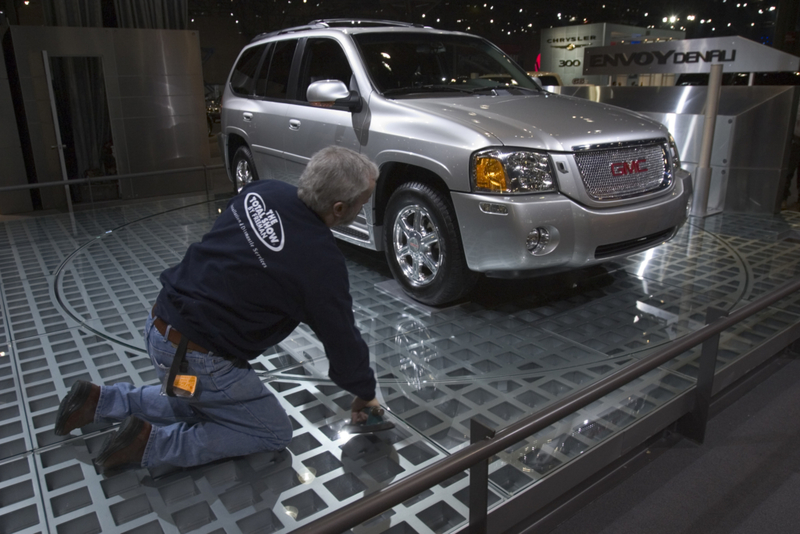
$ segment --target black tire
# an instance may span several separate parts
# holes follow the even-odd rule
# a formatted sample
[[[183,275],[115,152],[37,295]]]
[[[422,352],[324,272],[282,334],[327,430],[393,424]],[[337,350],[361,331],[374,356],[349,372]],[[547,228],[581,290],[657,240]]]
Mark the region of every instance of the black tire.
[[[244,186],[251,182],[259,179],[253,160],[252,155],[248,147],[242,146],[237,149],[233,157],[231,171],[233,179],[234,194],[238,194]]]
[[[407,293],[416,300],[429,305],[442,305],[464,297],[473,287],[479,276],[468,269],[452,206],[447,196],[424,184],[414,182],[401,185],[392,195],[388,203],[384,220],[384,238],[386,257],[393,275]]]

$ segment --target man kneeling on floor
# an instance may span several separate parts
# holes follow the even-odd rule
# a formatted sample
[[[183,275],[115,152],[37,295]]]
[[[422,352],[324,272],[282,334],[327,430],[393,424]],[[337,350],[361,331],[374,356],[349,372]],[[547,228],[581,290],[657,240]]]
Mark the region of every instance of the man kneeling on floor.
[[[329,147],[314,155],[296,187],[276,180],[255,181],[234,198],[200,242],[191,245],[181,263],[161,273],[162,288],[144,328],[146,347],[163,385],[135,387],[125,382],[102,387],[83,381],[76,382],[60,404],[54,431],[60,436],[93,422],[123,421],[117,431],[109,436],[94,462],[104,470],[133,466],[150,467],[160,465],[195,466],[223,458],[284,449],[291,440],[292,427],[285,410],[247,362],[287,337],[302,322],[309,325],[323,345],[330,364],[329,376],[335,384],[355,395],[351,408],[352,423],[361,423],[368,417],[364,408],[378,405],[368,349],[355,325],[345,260],[329,228],[351,223],[372,194],[378,174],[377,166],[359,153],[340,147]]]

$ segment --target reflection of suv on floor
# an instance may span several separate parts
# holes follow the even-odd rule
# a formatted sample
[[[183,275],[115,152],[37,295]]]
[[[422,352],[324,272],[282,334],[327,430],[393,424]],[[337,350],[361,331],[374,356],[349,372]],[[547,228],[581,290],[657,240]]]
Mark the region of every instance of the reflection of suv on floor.
[[[382,169],[375,193],[354,224],[333,229],[338,238],[372,249],[384,250],[394,276],[411,296],[425,303],[440,304],[465,296],[480,273],[498,277],[515,277],[580,267],[638,252],[669,240],[685,221],[691,197],[691,176],[680,169],[676,147],[664,125],[623,109],[545,92],[518,66],[492,43],[471,35],[394,22],[328,20],[259,36],[241,52],[224,90],[220,142],[228,172],[237,190],[253,179],[280,179],[295,183],[313,153],[335,143],[366,154]],[[502,83],[483,76],[509,75]]]

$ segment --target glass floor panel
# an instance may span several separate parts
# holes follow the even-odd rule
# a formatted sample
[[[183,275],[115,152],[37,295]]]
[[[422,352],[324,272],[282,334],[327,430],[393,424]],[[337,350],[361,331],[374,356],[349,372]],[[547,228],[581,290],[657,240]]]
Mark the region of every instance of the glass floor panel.
[[[689,222],[673,241],[647,252],[585,270],[525,280],[481,280],[469,300],[436,310],[403,297],[390,275],[382,254],[342,244],[349,270],[357,324],[367,342],[379,384],[379,397],[398,427],[385,433],[351,436],[341,431],[349,415],[350,395],[327,380],[327,360],[316,336],[303,325],[252,363],[265,383],[280,399],[296,430],[286,451],[234,458],[191,469],[168,468],[130,470],[108,478],[98,474],[91,461],[112,426],[92,425],[63,438],[52,434],[58,402],[75,382],[155,384],[155,373],[144,350],[141,328],[159,290],[160,271],[179,261],[189,244],[200,239],[228,201],[186,198],[145,202],[67,214],[21,217],[0,223],[0,530],[4,532],[48,532],[222,533],[288,532],[434,463],[468,444],[470,418],[499,429],[703,326],[707,307],[733,310],[800,274],[800,215],[790,211],[774,217],[723,214]],[[490,467],[490,508],[527,488],[693,385],[699,349],[692,350],[496,456]],[[444,533],[463,527],[468,516],[468,475],[463,473],[352,530],[357,533]],[[800,297],[792,296],[722,334],[717,369],[800,321]]]

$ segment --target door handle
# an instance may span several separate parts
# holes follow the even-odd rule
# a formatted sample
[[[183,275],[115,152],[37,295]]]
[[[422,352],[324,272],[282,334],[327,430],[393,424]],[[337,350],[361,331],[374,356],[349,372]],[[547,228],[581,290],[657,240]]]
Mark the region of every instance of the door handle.
[[[253,117],[252,113],[248,112],[244,112],[243,115],[243,120],[246,122],[251,122]]]
[[[290,130],[299,130],[299,129],[301,125],[301,121],[297,119],[291,119],[290,118],[289,123]]]

